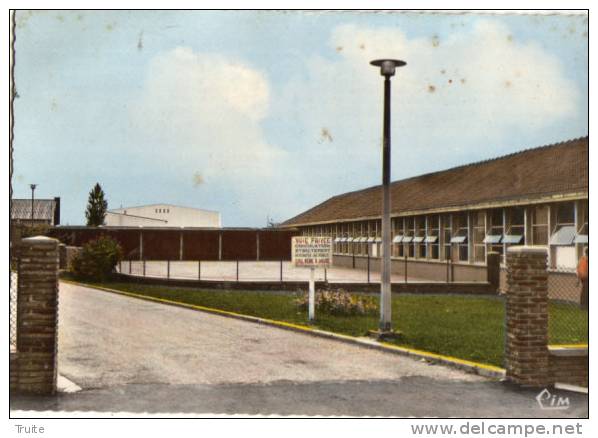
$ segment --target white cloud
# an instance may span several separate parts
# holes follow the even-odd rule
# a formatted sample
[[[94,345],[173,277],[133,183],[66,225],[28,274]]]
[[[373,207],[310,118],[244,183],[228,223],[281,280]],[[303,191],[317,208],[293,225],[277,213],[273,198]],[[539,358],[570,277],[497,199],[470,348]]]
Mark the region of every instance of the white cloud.
[[[580,97],[574,83],[566,78],[560,61],[537,44],[518,41],[504,25],[481,19],[472,29],[458,29],[449,36],[408,37],[398,28],[370,28],[345,24],[332,30],[328,44],[334,56],[313,56],[273,94],[266,75],[248,64],[216,54],[195,52],[188,48],[179,48],[159,55],[151,63],[139,98],[132,107],[131,121],[137,128],[143,153],[185,175],[181,180],[191,181],[194,174],[201,174],[205,182],[198,190],[231,190],[225,195],[242,217],[253,218],[269,213],[279,219],[287,218],[333,194],[378,183],[380,178],[380,145],[382,126],[382,78],[368,62],[383,57],[405,59],[409,65],[398,70],[393,82],[393,179],[499,154],[495,147],[514,132],[531,135],[577,115]],[[275,145],[267,141],[264,124],[279,132],[268,132],[281,143]]]
[[[249,66],[216,54],[198,53],[188,48],[176,48],[155,58],[150,65],[147,78],[138,101],[132,106],[132,120],[147,143],[153,146],[144,152],[160,161],[169,157],[182,172],[189,172],[189,180],[197,171],[203,175],[207,185],[210,181],[230,179],[239,182],[258,175],[268,176],[284,154],[266,141],[260,123],[268,114],[270,99],[270,87],[264,74]]]
[[[532,133],[545,129],[555,123],[577,115],[580,98],[576,85],[565,76],[561,61],[537,44],[517,41],[506,26],[493,21],[481,20],[470,30],[461,29],[447,37],[432,36],[409,38],[398,28],[370,28],[353,25],[343,25],[333,29],[329,43],[336,56],[331,58],[316,56],[308,60],[308,74],[293,79],[285,90],[285,99],[293,104],[280,112],[289,111],[315,139],[324,126],[334,138],[334,143],[326,149],[337,165],[339,177],[354,178],[347,170],[361,168],[364,174],[375,173],[379,167],[379,149],[381,135],[382,95],[383,80],[368,63],[375,58],[397,58],[407,61],[408,66],[398,69],[393,81],[393,134],[402,148],[394,163],[394,168],[405,171],[402,159],[406,159],[412,170],[419,171],[432,159],[442,160],[449,154],[475,151],[475,145],[496,145],[514,131]],[[322,154],[322,146],[308,137],[305,145],[313,149],[306,153]]]

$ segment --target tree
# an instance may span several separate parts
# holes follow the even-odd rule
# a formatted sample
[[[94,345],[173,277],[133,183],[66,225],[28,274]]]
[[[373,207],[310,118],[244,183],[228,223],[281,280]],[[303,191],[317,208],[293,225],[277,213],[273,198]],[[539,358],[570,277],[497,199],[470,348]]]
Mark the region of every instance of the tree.
[[[104,193],[99,183],[97,183],[89,193],[88,202],[85,214],[87,221],[87,226],[98,226],[103,225],[107,209],[107,202],[104,198]]]
[[[103,282],[109,279],[113,272],[116,265],[122,258],[122,249],[119,243],[115,240],[107,236],[103,236],[84,244],[80,251],[75,254],[70,263],[70,270],[77,279],[96,281]]]

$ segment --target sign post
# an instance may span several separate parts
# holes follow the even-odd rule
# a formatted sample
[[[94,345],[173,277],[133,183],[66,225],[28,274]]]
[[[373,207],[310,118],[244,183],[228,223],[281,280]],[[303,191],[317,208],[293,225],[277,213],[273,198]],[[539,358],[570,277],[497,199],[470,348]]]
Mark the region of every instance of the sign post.
[[[292,261],[295,267],[309,267],[310,269],[308,304],[308,317],[311,322],[315,319],[315,268],[320,267],[327,268],[331,265],[332,259],[332,237],[319,237],[297,236],[292,238]]]
[[[315,268],[311,266],[310,270],[309,291],[309,304],[308,317],[309,321],[313,321],[315,318]]]

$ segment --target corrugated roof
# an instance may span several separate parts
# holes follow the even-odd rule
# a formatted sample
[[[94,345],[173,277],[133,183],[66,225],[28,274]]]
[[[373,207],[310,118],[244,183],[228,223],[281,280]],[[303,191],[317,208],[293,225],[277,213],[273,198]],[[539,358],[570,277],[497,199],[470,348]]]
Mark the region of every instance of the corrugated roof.
[[[588,191],[588,136],[559,143],[526,150],[508,155],[394,182],[391,185],[391,214],[403,214],[419,211],[428,211],[493,202],[507,202],[513,200]],[[284,222],[281,226],[293,226],[323,222],[381,216],[381,185],[335,196],[316,206]]]
[[[55,203],[55,199],[34,199],[33,205],[34,213],[34,220],[44,220],[53,221],[54,215]],[[11,220],[26,220],[31,219],[31,199],[13,199],[11,205]]]

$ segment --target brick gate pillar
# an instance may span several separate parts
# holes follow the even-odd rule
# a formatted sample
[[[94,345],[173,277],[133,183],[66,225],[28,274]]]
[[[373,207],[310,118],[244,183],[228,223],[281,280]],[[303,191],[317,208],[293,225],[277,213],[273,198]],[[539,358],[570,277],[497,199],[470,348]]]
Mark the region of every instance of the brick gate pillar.
[[[58,304],[58,273],[59,263],[58,240],[42,236],[22,239],[20,249],[20,260],[18,272],[17,317],[17,343],[18,365],[17,391],[21,393],[54,394],[56,388],[56,371]]]
[[[542,387],[550,384],[548,336],[547,249],[542,247],[518,246],[508,248],[506,260],[507,264],[506,330],[505,360],[507,380],[523,386],[536,387]]]

